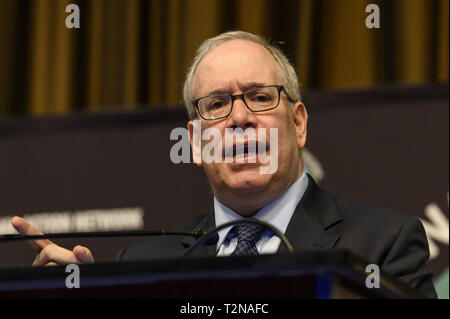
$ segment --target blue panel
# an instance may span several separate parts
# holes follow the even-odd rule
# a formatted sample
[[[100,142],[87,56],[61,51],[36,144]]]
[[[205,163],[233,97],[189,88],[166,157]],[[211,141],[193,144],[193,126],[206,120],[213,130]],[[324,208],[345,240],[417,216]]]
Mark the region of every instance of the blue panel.
[[[322,274],[318,276],[316,286],[316,298],[319,299],[328,299],[332,298],[333,280],[332,276],[331,276],[327,274]]]

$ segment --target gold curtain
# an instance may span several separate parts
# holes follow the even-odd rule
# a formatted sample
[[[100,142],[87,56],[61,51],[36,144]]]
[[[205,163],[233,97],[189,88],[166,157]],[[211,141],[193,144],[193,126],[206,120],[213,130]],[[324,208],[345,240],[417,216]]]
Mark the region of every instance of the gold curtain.
[[[103,111],[144,107],[180,107],[182,86],[186,69],[202,40],[228,30],[240,29],[260,34],[279,44],[295,65],[299,74],[303,90],[364,88],[388,84],[402,84],[411,85],[441,82],[448,82],[448,20],[449,4],[446,0],[223,0],[0,0],[0,116],[63,114],[76,111]],[[378,30],[365,28],[366,5],[376,3],[380,9],[381,26]],[[81,23],[79,30],[65,28],[66,6],[71,3],[80,7]]]

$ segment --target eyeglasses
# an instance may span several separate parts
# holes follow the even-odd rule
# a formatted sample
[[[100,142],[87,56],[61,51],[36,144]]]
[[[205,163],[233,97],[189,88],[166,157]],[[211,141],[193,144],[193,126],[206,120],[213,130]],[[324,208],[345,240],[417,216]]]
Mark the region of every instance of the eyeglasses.
[[[253,112],[261,112],[270,110],[276,108],[279,104],[281,91],[284,91],[290,102],[293,102],[282,85],[269,85],[267,86],[261,86],[250,89],[241,94],[234,95],[228,94],[214,94],[194,100],[193,103],[202,118],[206,120],[215,120],[225,118],[231,114],[235,99],[242,99],[247,108]]]

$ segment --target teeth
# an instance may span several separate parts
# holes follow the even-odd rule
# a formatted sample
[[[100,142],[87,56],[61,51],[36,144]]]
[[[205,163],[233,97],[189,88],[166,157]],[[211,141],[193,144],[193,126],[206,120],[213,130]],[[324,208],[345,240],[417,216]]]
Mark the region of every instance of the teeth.
[[[235,152],[235,156],[242,156],[247,153],[245,145],[237,145],[236,148]]]
[[[225,155],[227,157],[244,157],[245,155],[249,156],[256,155],[259,153],[262,153],[266,151],[266,146],[262,144],[262,148],[260,152],[258,152],[257,147],[258,149],[258,144],[256,143],[251,146],[253,147],[248,147],[247,145],[243,144],[236,145],[235,148],[231,147],[226,150]]]

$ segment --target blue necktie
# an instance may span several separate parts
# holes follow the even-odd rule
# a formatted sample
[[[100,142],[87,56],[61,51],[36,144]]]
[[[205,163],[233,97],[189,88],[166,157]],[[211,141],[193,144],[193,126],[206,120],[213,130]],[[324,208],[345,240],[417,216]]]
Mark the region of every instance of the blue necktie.
[[[238,241],[237,245],[235,249],[231,255],[257,255],[258,253],[256,246],[256,243],[264,229],[264,226],[258,224],[248,223],[244,223],[246,224],[241,224],[234,226],[233,230],[237,233],[238,237]]]

